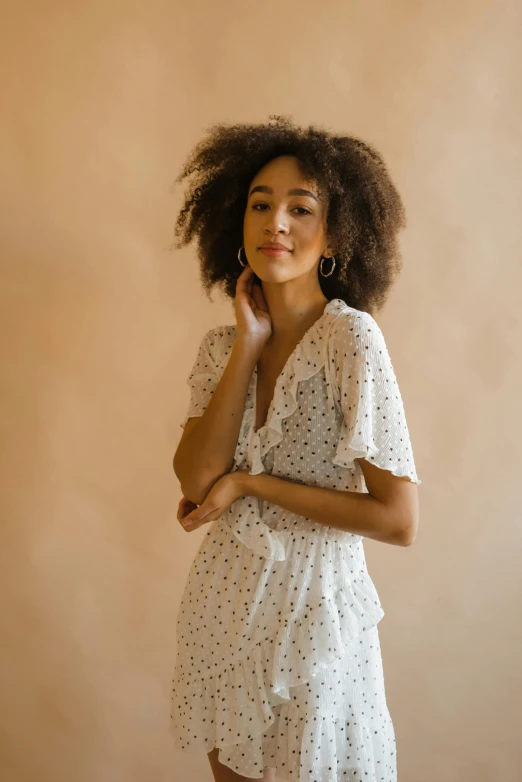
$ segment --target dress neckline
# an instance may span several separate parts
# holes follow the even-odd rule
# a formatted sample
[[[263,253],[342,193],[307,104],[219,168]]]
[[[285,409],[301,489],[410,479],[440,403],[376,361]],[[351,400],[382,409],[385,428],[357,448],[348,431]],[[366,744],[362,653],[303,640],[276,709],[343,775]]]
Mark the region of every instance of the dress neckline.
[[[337,313],[344,308],[349,306],[341,298],[335,298],[327,302],[323,312],[305,332],[288,357],[281,371],[277,377],[274,387],[274,391],[268,409],[265,423],[257,429],[255,428],[257,416],[257,383],[258,375],[256,362],[252,376],[253,390],[253,403],[252,430],[254,435],[258,435],[266,430],[270,424],[271,419],[274,411],[274,405],[277,394],[278,385],[282,383],[290,365],[293,365],[296,355],[305,343],[309,342],[317,332],[328,314],[333,313]]]

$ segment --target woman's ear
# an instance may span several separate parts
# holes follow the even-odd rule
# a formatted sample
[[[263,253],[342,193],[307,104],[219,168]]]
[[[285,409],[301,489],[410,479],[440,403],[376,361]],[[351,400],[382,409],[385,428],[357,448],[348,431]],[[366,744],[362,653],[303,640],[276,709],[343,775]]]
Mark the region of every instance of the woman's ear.
[[[323,254],[324,257],[328,257],[335,256],[336,254],[335,249],[332,245],[328,245]]]
[[[328,232],[327,225],[325,225],[325,238],[327,245],[324,252],[323,251],[323,256],[327,257],[336,255],[336,252],[334,244],[333,238]]]

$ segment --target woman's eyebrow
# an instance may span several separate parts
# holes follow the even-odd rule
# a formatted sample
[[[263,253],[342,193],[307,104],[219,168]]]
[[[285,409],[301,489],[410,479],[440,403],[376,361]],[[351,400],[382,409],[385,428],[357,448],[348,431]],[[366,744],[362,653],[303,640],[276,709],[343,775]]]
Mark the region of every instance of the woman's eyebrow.
[[[299,195],[308,196],[318,201],[317,195],[310,191],[305,189],[300,188],[296,188],[288,191],[288,195]],[[266,193],[273,194],[273,188],[263,185],[258,185],[251,190],[249,197],[256,192],[262,192]]]

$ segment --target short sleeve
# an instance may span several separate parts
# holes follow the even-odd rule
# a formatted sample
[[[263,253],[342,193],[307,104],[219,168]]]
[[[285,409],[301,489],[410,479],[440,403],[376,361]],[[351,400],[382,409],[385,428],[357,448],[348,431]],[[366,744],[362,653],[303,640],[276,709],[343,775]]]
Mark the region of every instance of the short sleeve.
[[[338,321],[334,330],[331,347],[331,358],[336,396],[343,417],[337,449],[333,460],[336,465],[352,469],[356,467],[354,459],[362,457],[397,476],[407,476],[413,482],[420,485],[421,481],[417,476],[407,423],[402,398],[383,334],[378,324],[370,314],[363,311],[357,311]]]
[[[203,337],[200,343],[195,361],[186,382],[190,389],[190,400],[185,416],[180,426],[184,428],[189,417],[202,416],[219,381],[219,374],[214,355],[214,342],[215,330],[211,328]]]

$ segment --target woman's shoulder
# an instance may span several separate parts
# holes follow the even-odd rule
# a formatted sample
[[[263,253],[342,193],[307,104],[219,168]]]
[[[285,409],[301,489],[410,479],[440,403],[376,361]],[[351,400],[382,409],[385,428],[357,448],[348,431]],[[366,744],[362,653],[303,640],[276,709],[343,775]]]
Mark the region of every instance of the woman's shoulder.
[[[237,329],[236,324],[222,324],[210,328],[204,335],[204,340],[208,343],[208,348],[216,364],[220,364],[227,359],[229,355],[237,335]]]
[[[386,355],[388,351],[386,340],[379,324],[369,312],[346,306],[337,316],[328,334],[328,343],[327,350],[331,361],[334,365],[351,363],[356,360],[362,360],[373,362],[377,356]]]
[[[374,317],[369,312],[355,308],[343,302],[343,306],[337,307],[334,312],[335,316],[335,322],[340,328],[344,328],[348,325],[357,325],[376,324]]]
[[[344,340],[348,338],[356,338],[364,336],[371,337],[374,333],[379,339],[382,334],[380,327],[375,319],[369,312],[346,305],[336,310],[334,319],[328,332],[329,337],[336,342]]]
[[[236,324],[224,324],[211,327],[206,333],[207,338],[212,342],[218,342],[228,338],[229,337],[235,339],[237,331]]]

